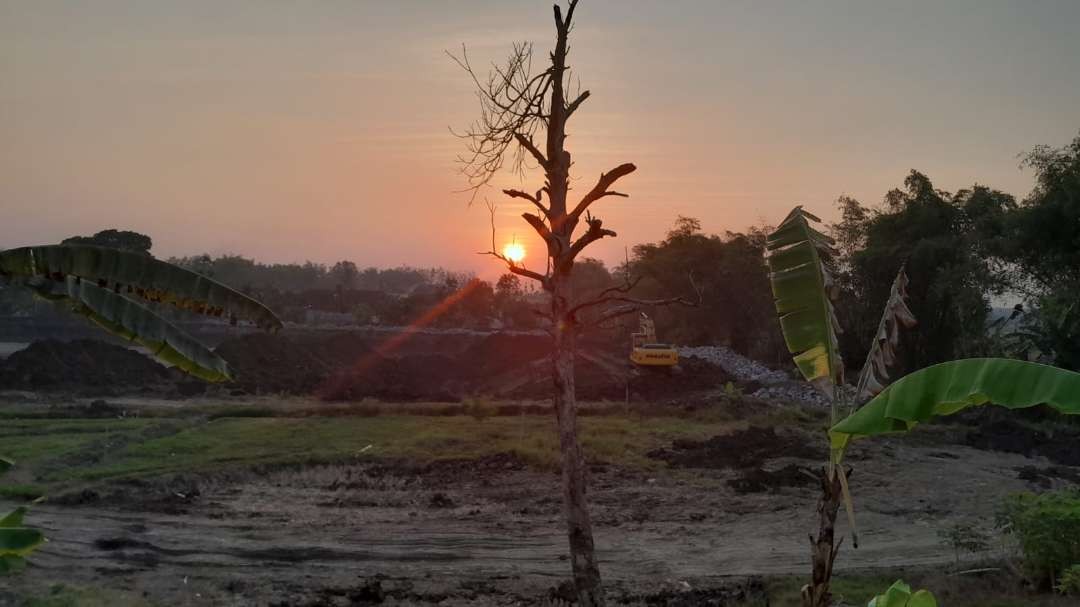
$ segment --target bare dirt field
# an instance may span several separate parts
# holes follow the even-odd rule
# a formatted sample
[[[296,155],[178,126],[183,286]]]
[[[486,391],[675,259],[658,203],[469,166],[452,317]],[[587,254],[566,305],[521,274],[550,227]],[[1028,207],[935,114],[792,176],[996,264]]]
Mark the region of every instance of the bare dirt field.
[[[58,583],[103,588],[161,605],[335,605],[372,604],[513,605],[552,604],[568,572],[554,444],[541,439],[551,430],[548,416],[407,416],[178,419],[148,415],[169,410],[148,400],[140,418],[73,421],[67,430],[58,420],[12,421],[3,441],[26,462],[16,481],[43,484],[51,499],[33,508],[32,521],[46,530],[51,542],[34,555],[32,566],[11,581],[14,596],[28,596]],[[733,414],[692,417],[606,415],[583,419],[591,468],[591,501],[604,576],[615,602],[633,604],[766,604],[759,577],[804,573],[808,566],[807,532],[813,528],[816,487],[807,472],[820,466],[825,450],[814,416],[762,404],[756,423],[727,420],[742,414],[731,401],[717,398],[714,405]],[[859,444],[849,453],[860,543],[853,549],[849,531],[837,566],[845,571],[950,565],[955,557],[938,537],[939,530],[959,521],[990,529],[995,505],[1009,492],[1066,484],[1080,476],[1071,452],[1054,447],[1069,436],[1038,439],[995,422],[926,428],[913,435]],[[48,410],[11,396],[8,407]],[[281,408],[302,410],[305,402],[297,399]],[[138,399],[128,398],[125,407],[135,411]],[[1001,556],[997,547],[982,558]]]

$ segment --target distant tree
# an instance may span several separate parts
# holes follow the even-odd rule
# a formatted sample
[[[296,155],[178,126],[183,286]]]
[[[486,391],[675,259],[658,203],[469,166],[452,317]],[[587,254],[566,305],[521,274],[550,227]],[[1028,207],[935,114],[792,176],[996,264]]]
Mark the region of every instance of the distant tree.
[[[780,361],[787,357],[772,311],[772,297],[763,260],[763,235],[759,230],[721,235],[704,234],[699,220],[689,217],[679,217],[663,242],[635,245],[630,262],[630,273],[641,278],[641,291],[649,296],[697,287],[709,296],[699,306],[687,309],[655,311],[658,332],[664,340],[686,344],[726,344],[743,353],[765,360]],[[696,284],[690,284],[690,274]]]
[[[520,277],[512,273],[504,273],[498,280],[495,286],[495,298],[509,300],[519,298],[524,294],[524,290],[522,286]]]
[[[550,295],[549,318],[553,335],[553,397],[560,438],[564,505],[573,575],[579,604],[585,607],[603,605],[602,587],[586,500],[585,467],[577,433],[574,369],[577,336],[583,311],[618,303],[596,317],[599,323],[633,311],[638,302],[627,295],[629,288],[604,291],[588,301],[575,296],[571,274],[578,257],[592,242],[617,235],[591,213],[592,205],[603,198],[627,196],[611,189],[618,180],[636,170],[634,164],[624,163],[601,175],[596,184],[575,203],[568,200],[572,156],[566,148],[567,124],[591,94],[586,90],[575,95],[569,92],[568,41],[578,0],[569,0],[565,14],[560,5],[553,6],[557,42],[538,73],[533,73],[533,50],[529,43],[516,44],[505,65],[496,67],[485,79],[472,68],[465,52],[455,58],[477,87],[482,117],[463,134],[468,151],[461,166],[475,193],[488,184],[510,157],[513,170],[523,177],[532,162],[544,172],[544,184],[532,192],[511,189],[503,190],[507,196],[526,201],[536,210],[521,215],[547,246],[544,272],[529,269],[501,254],[493,241],[490,254],[506,263],[510,272],[537,282]],[[584,232],[575,234],[579,225],[584,225]],[[543,137],[539,144],[533,140],[536,135]]]
[[[148,236],[134,231],[107,229],[96,233],[92,236],[75,236],[63,240],[61,244],[75,244],[100,246],[147,254],[149,254],[152,247],[152,239]]]
[[[359,275],[359,271],[355,263],[347,260],[342,260],[333,265],[329,271],[329,277],[335,284],[335,286],[339,286],[344,289],[355,289]]]
[[[910,343],[902,350],[900,369],[905,372],[961,357],[984,354],[991,294],[1003,292],[1007,283],[994,270],[993,258],[985,237],[1002,218],[1012,202],[1011,196],[979,186],[953,194],[935,189],[927,176],[914,170],[906,177],[903,188],[887,192],[882,209],[869,210],[850,198],[841,199],[842,220],[831,227],[840,249],[837,283],[842,288],[837,306],[854,312],[841,320],[844,332],[839,335],[844,358],[853,362],[865,359],[866,346],[878,323],[876,311],[884,305],[899,267],[906,263],[911,308],[921,327],[904,338]]]
[[[1032,344],[1056,365],[1073,370],[1080,370],[1080,134],[1060,150],[1040,145],[1025,157],[1024,166],[1034,169],[1036,176],[1036,187],[1017,209],[1008,214],[998,250],[1001,255],[1014,269],[1012,286],[1026,298],[1028,312],[1022,323],[1024,332]]]

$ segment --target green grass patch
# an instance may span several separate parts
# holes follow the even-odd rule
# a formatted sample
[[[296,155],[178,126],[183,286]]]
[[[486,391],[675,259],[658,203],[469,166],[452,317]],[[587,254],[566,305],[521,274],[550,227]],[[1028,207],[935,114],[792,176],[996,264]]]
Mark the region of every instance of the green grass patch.
[[[557,469],[559,458],[558,439],[554,420],[548,416],[491,417],[480,420],[464,416],[442,417],[403,415],[382,415],[374,417],[304,418],[268,417],[225,417],[207,420],[22,420],[4,430],[0,449],[17,460],[21,469],[48,485],[183,473],[208,472],[234,466],[345,461],[370,457],[431,461],[441,459],[474,458],[501,452],[513,452],[540,469]],[[675,417],[625,418],[612,415],[580,418],[581,438],[588,459],[651,470],[665,465],[647,457],[647,451],[670,444],[673,438],[704,438],[733,430],[733,422],[707,422]]]
[[[0,498],[31,501],[39,498],[46,494],[45,488],[37,485],[19,484],[6,484],[0,486]]]

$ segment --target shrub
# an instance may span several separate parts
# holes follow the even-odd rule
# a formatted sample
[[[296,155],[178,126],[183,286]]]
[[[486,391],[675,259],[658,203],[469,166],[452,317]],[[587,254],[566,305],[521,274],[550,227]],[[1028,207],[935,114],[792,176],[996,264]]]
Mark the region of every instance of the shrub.
[[[1064,570],[1061,575],[1056,588],[1060,593],[1070,595],[1080,595],[1080,564],[1074,564]]]
[[[986,533],[969,523],[957,523],[938,531],[938,536],[943,544],[953,548],[956,565],[960,563],[960,556],[962,552],[976,553],[986,551],[989,547],[989,539]]]
[[[19,570],[24,566],[24,558],[44,542],[44,537],[39,530],[24,526],[23,520],[28,508],[24,506],[5,514],[0,514],[0,575]],[[12,461],[0,455],[0,475],[14,466]]]
[[[1037,495],[1026,493],[1009,496],[998,514],[998,524],[1006,533],[1013,534],[1017,539],[1023,554],[1025,570],[1037,583],[1053,585],[1054,580],[1062,577],[1066,570],[1080,561],[1080,490],[1073,489]]]

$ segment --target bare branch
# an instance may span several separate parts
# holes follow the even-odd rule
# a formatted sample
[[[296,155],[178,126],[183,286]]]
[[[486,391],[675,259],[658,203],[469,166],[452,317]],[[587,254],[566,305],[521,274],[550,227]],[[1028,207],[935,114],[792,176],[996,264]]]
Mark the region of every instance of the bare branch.
[[[504,189],[503,193],[512,198],[521,198],[527,200],[536,206],[541,212],[545,218],[549,216],[549,210],[542,204],[542,194],[544,190],[538,190],[535,195],[531,195],[524,191],[511,189]]]
[[[491,233],[491,249],[488,251],[481,251],[477,254],[484,255],[489,255],[504,262],[507,266],[508,271],[514,274],[535,280],[540,283],[542,288],[546,291],[552,291],[552,286],[550,274],[543,274],[527,269],[523,265],[519,265],[498,251],[496,243],[495,213],[496,207],[492,203],[487,202],[490,217]]]
[[[631,163],[624,163],[606,173],[602,173],[597,183],[582,199],[569,215],[572,220],[578,219],[592,203],[601,198],[607,196],[613,196],[628,197],[628,195],[617,192],[609,191],[609,189],[618,179],[635,171],[637,167]]]
[[[531,138],[521,134],[522,133],[514,133],[514,136],[518,143],[530,153],[538,163],[541,168],[548,168],[548,162],[540,150],[536,147]]]
[[[613,237],[618,236],[616,232],[602,227],[603,221],[590,215],[586,219],[588,226],[587,231],[572,244],[569,251],[566,259],[562,260],[563,263],[572,262],[580,252],[590,244],[607,236]]]
[[[590,91],[586,90],[579,95],[576,99],[567,106],[566,113],[568,119],[578,108],[590,95]]]
[[[553,246],[555,239],[554,235],[545,223],[539,216],[529,213],[523,213],[522,218],[533,227],[537,233],[545,242],[549,246],[549,250]]]
[[[618,303],[625,304],[606,312],[595,322],[590,324],[595,326],[612,319],[640,309],[644,307],[652,307],[672,305],[682,305],[692,307],[698,307],[703,301],[703,295],[690,272],[688,279],[697,296],[697,301],[692,301],[680,296],[648,300],[629,296],[628,294],[641,281],[640,277],[633,279],[627,278],[623,285],[608,288],[593,298],[578,304],[569,310],[569,314],[572,318],[576,318],[576,314],[583,310],[611,303]]]
[[[533,49],[529,43],[517,43],[503,65],[494,65],[486,80],[482,80],[470,62],[464,45],[459,56],[447,51],[451,59],[468,74],[475,87],[480,106],[480,118],[462,133],[452,132],[466,141],[467,154],[458,158],[462,172],[466,177],[474,198],[479,190],[488,184],[510,156],[512,169],[520,176],[524,176],[527,158],[531,157],[546,169],[548,161],[532,142],[533,136],[545,126],[548,118],[543,104],[553,84],[554,68],[549,68],[535,75],[531,74]]]

